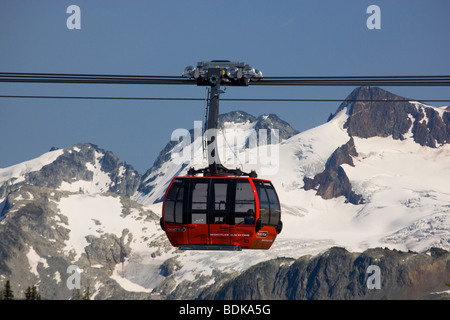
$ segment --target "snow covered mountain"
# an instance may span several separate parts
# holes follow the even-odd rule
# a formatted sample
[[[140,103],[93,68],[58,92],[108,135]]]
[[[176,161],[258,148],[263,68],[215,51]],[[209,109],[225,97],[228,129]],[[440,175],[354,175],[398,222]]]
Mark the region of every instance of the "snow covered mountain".
[[[30,285],[37,285],[44,299],[67,299],[74,295],[74,291],[66,283],[73,273],[69,267],[76,266],[81,273],[81,290],[90,287],[90,291],[96,298],[139,298],[140,296],[126,291],[110,280],[116,266],[122,264],[133,250],[143,250],[152,238],[159,234],[156,230],[158,218],[154,213],[128,198],[138,187],[141,177],[131,166],[122,164],[111,152],[103,150],[92,144],[78,144],[64,149],[51,151],[38,158],[8,168],[0,169],[1,182],[0,187],[0,255],[3,257],[0,262],[0,283],[9,278],[15,290],[23,290]]]
[[[0,170],[0,284],[9,278],[17,290],[37,283],[46,298],[67,299],[74,293],[65,285],[70,275],[66,270],[71,264],[80,268],[82,288],[89,287],[95,299],[169,298],[178,299],[197,298],[203,292],[217,292],[222,285],[256,264],[283,257],[298,259],[306,255],[317,255],[337,245],[356,252],[380,246],[398,250],[423,252],[434,246],[450,251],[450,142],[450,112],[444,109],[410,101],[378,88],[362,87],[354,90],[329,120],[321,126],[299,133],[273,114],[256,117],[239,111],[220,116],[221,130],[218,137],[220,157],[229,168],[241,167],[244,171],[257,170],[259,177],[270,179],[278,192],[282,207],[283,230],[269,251],[216,252],[183,252],[171,247],[159,225],[161,210],[160,200],[173,176],[183,174],[192,166],[197,168],[205,166],[201,140],[192,129],[184,145],[179,141],[170,141],[148,171],[142,177],[129,165],[123,164],[111,153],[91,144],[80,144],[47,153],[36,159]],[[267,143],[252,144],[250,140],[263,129],[278,129],[279,143],[271,146],[269,161],[258,161],[260,155],[268,155]],[[181,152],[188,149],[190,162],[178,163],[172,160],[173,151]],[[377,102],[354,102],[373,98]]]
[[[262,115],[257,118],[242,111],[235,111],[219,115],[219,122],[218,143],[219,157],[226,167],[233,168],[239,167],[244,170],[259,165],[256,161],[250,161],[249,148],[252,144],[253,137],[256,145],[262,143],[266,145],[271,143],[272,133],[276,134],[276,138],[281,142],[298,133],[294,128],[274,114]],[[144,174],[141,185],[133,198],[143,204],[150,204],[161,201],[168,186],[173,177],[177,175],[185,175],[190,167],[203,168],[207,166],[200,127],[197,132],[193,129],[189,131],[189,137],[185,138],[189,142],[185,145],[176,139],[168,143],[165,148],[161,151],[152,167]],[[172,160],[179,154],[188,154],[187,161],[180,163]],[[260,131],[265,132],[268,136],[259,136]]]
[[[296,227],[286,231],[282,237],[295,234],[312,239],[332,239],[335,243],[354,250],[360,250],[368,247],[385,246],[405,250],[423,251],[432,246],[450,249],[450,195],[449,190],[450,173],[448,161],[450,154],[450,112],[417,102],[407,102],[402,98],[378,88],[361,87],[355,90],[347,99],[400,100],[394,103],[374,102],[344,102],[330,121],[323,125],[300,134],[281,144],[280,149],[282,171],[272,178],[285,209],[283,220]],[[296,168],[296,176],[289,168]]]
[[[0,170],[0,198],[5,196],[11,186],[15,185],[30,184],[36,186],[52,188],[63,191],[80,192],[91,194],[106,192],[112,192],[125,195],[130,196],[135,192],[139,185],[140,181],[140,176],[131,166],[120,163],[118,159],[112,152],[103,150],[92,144],[86,143],[80,143],[64,149],[53,150],[33,160],[28,161],[6,168]]]

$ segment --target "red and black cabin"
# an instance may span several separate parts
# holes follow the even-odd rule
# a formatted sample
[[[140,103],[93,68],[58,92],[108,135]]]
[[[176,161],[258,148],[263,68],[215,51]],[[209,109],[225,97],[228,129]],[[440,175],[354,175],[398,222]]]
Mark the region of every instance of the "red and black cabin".
[[[172,245],[181,249],[213,249],[238,250],[242,248],[251,249],[269,249],[282,228],[280,204],[277,194],[270,181],[248,177],[213,176],[205,177],[197,177],[187,176],[174,178],[165,194],[161,221],[161,225]]]

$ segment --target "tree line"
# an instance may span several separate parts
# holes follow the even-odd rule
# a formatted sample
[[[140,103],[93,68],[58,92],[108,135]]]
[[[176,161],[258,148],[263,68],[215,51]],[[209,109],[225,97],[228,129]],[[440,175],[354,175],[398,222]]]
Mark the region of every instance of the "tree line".
[[[14,292],[13,291],[9,280],[7,280],[5,284],[3,289],[0,289],[0,300],[15,300]],[[26,290],[25,290],[23,294],[25,300],[41,300],[42,298],[36,286],[34,285],[32,286],[28,286]],[[82,293],[80,289],[76,289],[72,298],[72,300],[91,300],[91,294],[88,286]]]

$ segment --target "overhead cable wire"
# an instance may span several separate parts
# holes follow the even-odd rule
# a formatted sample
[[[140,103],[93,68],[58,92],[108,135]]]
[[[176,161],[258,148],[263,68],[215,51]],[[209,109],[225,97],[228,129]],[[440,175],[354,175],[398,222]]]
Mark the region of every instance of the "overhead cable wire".
[[[389,76],[264,76],[263,79],[275,80],[284,79],[298,80],[325,79],[331,80],[342,79],[348,79],[346,80],[353,79],[417,79],[415,80],[424,79],[430,79],[449,78],[449,75],[416,75],[394,76]]]
[[[283,85],[326,86],[450,86],[450,75],[441,75],[415,76],[411,75],[409,76],[317,76],[287,77],[267,77],[255,82],[250,83],[254,85]]]
[[[0,76],[11,77],[49,77],[53,78],[58,77],[78,77],[93,78],[97,77],[112,78],[160,78],[177,79],[184,78],[181,76],[172,76],[150,75],[122,75],[100,74],[68,74],[62,73],[64,74],[54,73],[26,73],[4,72],[0,72]]]
[[[264,79],[254,82],[250,82],[251,85],[265,85],[288,86],[450,86],[450,77],[446,78],[432,79],[338,79],[334,80],[330,79],[275,79],[277,80]]]
[[[256,81],[250,81],[248,85],[267,85],[290,86],[450,86],[450,75],[432,75],[430,76],[327,76],[277,77],[265,77]],[[186,78],[179,76],[132,75],[111,75],[89,74],[66,74],[44,73],[22,73],[0,72],[0,82],[46,83],[68,83],[113,84],[159,84],[163,85],[186,84],[197,84],[196,80],[192,78]]]
[[[0,73],[0,82],[11,82],[34,83],[75,83],[98,84],[165,84],[169,85],[178,84],[196,84],[195,80],[184,78],[180,76],[157,76],[107,75],[85,74],[61,74],[39,73]]]
[[[300,98],[301,99],[291,98],[221,98],[220,101],[249,102],[345,102],[390,102],[450,102],[450,99],[325,99],[321,98],[317,99],[310,99]],[[128,97],[94,96],[59,96],[37,95],[0,95],[0,98],[32,99],[61,99],[84,100],[128,100],[171,101],[204,101],[204,98],[180,97]]]

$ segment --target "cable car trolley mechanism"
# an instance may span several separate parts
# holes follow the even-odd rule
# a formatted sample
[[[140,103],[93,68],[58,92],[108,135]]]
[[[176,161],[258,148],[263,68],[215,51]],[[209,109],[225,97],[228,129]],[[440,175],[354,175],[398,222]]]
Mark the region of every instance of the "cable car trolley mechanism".
[[[262,77],[262,72],[242,62],[233,62],[226,60],[199,61],[196,68],[187,66],[181,76],[196,80],[198,86],[210,86],[209,95],[207,102],[206,138],[208,161],[208,167],[200,169],[191,168],[186,176],[178,176],[173,178],[165,194],[160,224],[172,245],[185,250],[232,250],[239,251],[243,249],[269,249],[282,228],[280,203],[275,189],[269,180],[258,179],[255,170],[248,173],[244,172],[239,169],[228,169],[222,165],[218,156],[216,135],[218,126],[220,86],[247,86],[250,81],[259,81]]]

